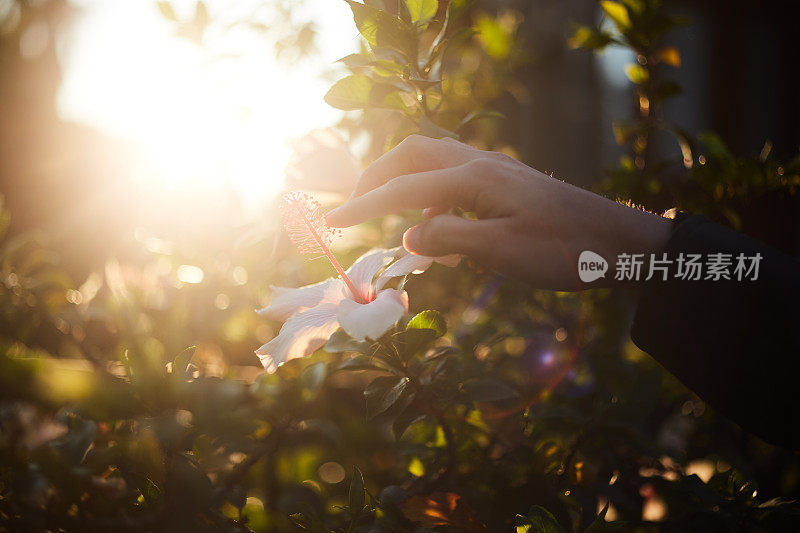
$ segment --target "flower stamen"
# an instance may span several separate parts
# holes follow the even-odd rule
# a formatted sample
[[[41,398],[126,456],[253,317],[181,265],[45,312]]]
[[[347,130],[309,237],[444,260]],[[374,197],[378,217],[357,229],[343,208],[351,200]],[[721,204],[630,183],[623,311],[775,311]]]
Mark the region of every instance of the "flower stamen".
[[[290,238],[302,254],[313,254],[315,259],[323,256],[327,258],[351,292],[356,301],[363,304],[369,302],[369,295],[363,295],[356,287],[330,249],[332,241],[341,236],[341,230],[329,227],[326,222],[319,203],[307,194],[294,191],[283,194],[283,212],[284,224]]]

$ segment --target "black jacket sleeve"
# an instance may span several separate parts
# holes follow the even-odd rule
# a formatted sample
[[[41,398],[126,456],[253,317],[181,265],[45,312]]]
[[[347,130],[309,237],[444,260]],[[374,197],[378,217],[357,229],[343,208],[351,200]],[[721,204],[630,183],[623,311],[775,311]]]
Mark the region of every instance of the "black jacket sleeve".
[[[717,224],[702,216],[690,216],[676,225],[664,251],[674,260],[681,253],[724,254],[762,255],[757,279],[706,281],[692,281],[670,278],[666,281],[652,279],[643,283],[631,335],[635,345],[652,356],[708,404],[743,428],[774,444],[800,450],[800,419],[796,411],[800,402],[800,262],[755,240]]]

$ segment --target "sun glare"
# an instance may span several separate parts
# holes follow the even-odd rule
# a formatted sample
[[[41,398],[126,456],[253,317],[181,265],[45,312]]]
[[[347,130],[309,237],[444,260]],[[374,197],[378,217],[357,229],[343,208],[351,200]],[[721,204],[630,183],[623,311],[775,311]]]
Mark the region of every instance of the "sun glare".
[[[356,41],[347,4],[328,0],[306,0],[297,4],[301,16],[316,23],[319,53],[289,64],[276,60],[271,42],[248,29],[230,29],[207,34],[202,47],[174,35],[175,26],[160,14],[155,0],[72,0],[81,10],[61,50],[64,75],[59,97],[59,112],[64,119],[85,123],[109,135],[130,141],[145,155],[130,171],[138,180],[166,189],[185,191],[203,187],[211,189],[230,185],[246,203],[261,202],[281,189],[291,142],[314,128],[334,124],[339,114],[322,101],[329,84],[318,73],[330,71],[333,62],[353,49]],[[207,1],[211,16],[223,16],[253,2],[244,0],[237,2]],[[179,19],[193,15],[195,0],[172,2]]]

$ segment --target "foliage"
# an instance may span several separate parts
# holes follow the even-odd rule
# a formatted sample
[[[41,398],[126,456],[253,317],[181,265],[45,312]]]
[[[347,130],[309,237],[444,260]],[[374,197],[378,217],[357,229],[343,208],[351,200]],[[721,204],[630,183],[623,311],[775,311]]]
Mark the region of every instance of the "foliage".
[[[610,46],[622,46],[635,53],[636,63],[627,64],[625,73],[634,85],[633,95],[637,113],[634,121],[613,123],[614,136],[619,144],[630,146],[632,153],[624,156],[605,184],[606,191],[622,195],[652,209],[665,209],[677,205],[693,212],[703,212],[741,229],[741,223],[738,211],[748,202],[774,192],[792,195],[800,181],[800,155],[784,166],[771,157],[771,143],[767,141],[758,157],[738,158],[731,154],[721,139],[712,132],[706,132],[696,139],[664,114],[664,103],[680,94],[683,90],[678,84],[664,76],[665,69],[681,67],[680,51],[665,42],[670,31],[689,22],[666,12],[659,0],[603,0],[600,4],[606,20],[598,28],[578,27],[570,39],[571,46],[600,51]],[[656,137],[661,132],[670,134],[680,148],[682,173],[671,158],[664,158],[654,146]]]
[[[379,339],[357,341],[338,330],[318,353],[283,364],[274,374],[253,372],[256,357],[241,362],[221,355],[251,350],[279,325],[259,323],[251,310],[264,297],[268,282],[299,286],[331,274],[317,263],[303,265],[290,258],[286,240],[270,233],[264,238],[229,237],[240,244],[192,255],[154,237],[141,234],[142,255],[124,264],[112,258],[77,287],[62,273],[46,242],[32,234],[4,236],[0,242],[2,325],[0,347],[0,529],[15,531],[449,531],[762,530],[798,528],[797,495],[800,464],[796,456],[751,439],[715,414],[626,340],[627,306],[608,292],[569,294],[534,291],[466,264],[452,271],[439,267],[403,282],[416,310]],[[459,97],[458,82],[488,76],[496,83],[512,71],[517,43],[515,17],[471,10],[461,3],[409,0],[388,11],[380,0],[348,3],[368,48],[341,60],[352,74],[334,84],[326,99],[338,108],[364,111],[344,118],[343,127],[367,133],[381,150],[414,130],[434,136],[480,135],[472,127],[493,95]],[[609,178],[607,189],[640,201],[670,200],[694,210],[736,212],[735,202],[768,191],[788,191],[797,184],[798,162],[780,166],[766,152],[756,159],[735,157],[711,134],[698,143],[664,118],[661,103],[677,89],[660,78],[660,66],[678,67],[680,54],[660,41],[677,22],[651,0],[601,1],[612,29],[578,29],[571,42],[584,47],[625,46],[636,51],[639,62],[628,69],[640,113],[635,124],[615,128],[633,152]],[[669,166],[652,160],[650,136],[662,128],[674,132],[684,151],[678,164],[689,174],[687,180],[667,181]],[[480,59],[470,74],[446,57],[451,45]],[[758,487],[756,477],[775,464],[781,476]],[[180,271],[192,265],[205,274],[200,284]],[[396,239],[388,223],[372,244]],[[165,17],[175,15],[161,2]]]
[[[506,77],[522,62],[516,30],[520,20],[509,11],[492,16],[482,12],[471,13],[465,1],[402,0],[392,12],[382,8],[383,1],[349,2],[356,25],[366,45],[361,52],[345,56],[339,61],[352,73],[333,85],[325,98],[331,106],[347,111],[364,110],[363,115],[357,119],[346,117],[340,125],[354,136],[366,131],[371,139],[370,157],[378,155],[414,132],[431,137],[461,137],[475,127],[478,120],[502,118],[501,114],[483,109],[500,92]],[[446,69],[450,76],[442,75]]]

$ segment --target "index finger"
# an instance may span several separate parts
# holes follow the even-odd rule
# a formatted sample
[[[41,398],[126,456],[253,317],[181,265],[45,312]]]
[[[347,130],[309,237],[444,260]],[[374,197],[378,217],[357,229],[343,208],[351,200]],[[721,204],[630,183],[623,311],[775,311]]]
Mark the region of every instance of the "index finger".
[[[377,159],[364,170],[350,198],[359,196],[386,183],[390,180],[402,175],[454,167],[480,157],[480,151],[470,146],[452,139],[436,139],[415,134],[407,137],[397,146]]]
[[[348,227],[373,218],[410,209],[420,209],[432,207],[461,207],[471,210],[484,182],[478,178],[473,166],[477,166],[480,159],[455,167],[400,176],[358,197],[352,198],[344,204],[326,214],[326,222],[334,227]]]

